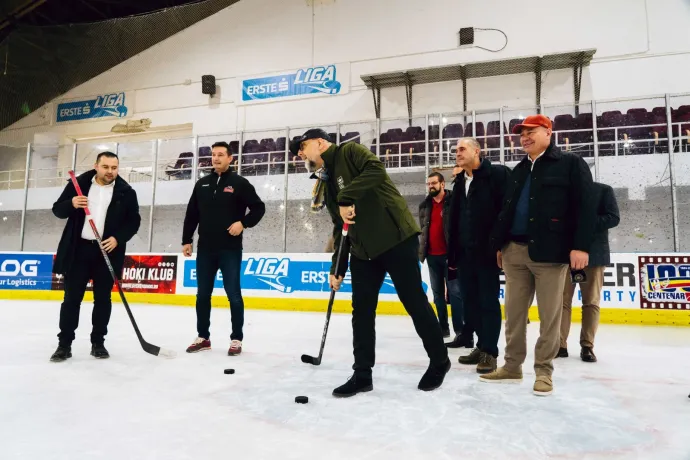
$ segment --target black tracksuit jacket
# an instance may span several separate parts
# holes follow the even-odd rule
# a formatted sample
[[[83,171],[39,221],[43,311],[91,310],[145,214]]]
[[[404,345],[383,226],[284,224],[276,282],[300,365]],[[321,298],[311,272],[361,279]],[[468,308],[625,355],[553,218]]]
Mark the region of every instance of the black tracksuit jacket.
[[[259,223],[265,213],[265,205],[257,194],[252,184],[246,179],[229,170],[219,176],[215,171],[198,181],[195,186],[187,207],[183,228],[182,244],[192,244],[194,232],[198,225],[199,240],[197,248],[207,250],[227,250],[242,249],[242,234],[235,236],[230,235],[228,229],[233,223],[240,221],[245,228],[253,227]]]

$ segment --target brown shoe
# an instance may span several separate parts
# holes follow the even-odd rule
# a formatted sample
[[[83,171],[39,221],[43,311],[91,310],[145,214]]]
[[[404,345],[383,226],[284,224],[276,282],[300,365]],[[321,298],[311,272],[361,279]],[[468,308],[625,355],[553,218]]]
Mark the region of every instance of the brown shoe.
[[[497,370],[497,359],[488,353],[482,352],[480,358],[479,362],[476,369],[477,373],[482,374],[486,374]]]
[[[547,396],[552,394],[553,390],[553,385],[551,377],[542,375],[541,376],[537,376],[534,385],[533,389],[533,393],[538,396]]]
[[[492,372],[488,373],[489,374],[480,375],[479,380],[483,382],[492,383],[518,383],[522,382],[522,372],[512,372],[505,369],[505,367],[501,367]]]
[[[478,348],[474,348],[469,355],[459,356],[458,363],[466,365],[477,365],[480,361],[480,357],[482,353]]]
[[[187,353],[194,353],[206,350],[211,350],[211,344],[210,340],[198,336],[195,340],[186,350]]]

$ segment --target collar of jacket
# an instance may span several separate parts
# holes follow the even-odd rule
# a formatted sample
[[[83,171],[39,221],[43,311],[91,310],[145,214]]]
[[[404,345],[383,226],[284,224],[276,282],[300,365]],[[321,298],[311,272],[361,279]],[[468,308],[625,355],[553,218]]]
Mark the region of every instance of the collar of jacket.
[[[329,148],[321,154],[321,157],[324,161],[327,172],[328,170],[329,177],[332,177],[334,173],[335,155],[338,148],[335,144],[331,144]]]
[[[443,202],[447,202],[451,198],[452,194],[452,191],[444,188],[445,193]],[[426,201],[431,202],[431,200],[434,198],[430,196],[429,193],[426,197]]]
[[[489,175],[491,167],[491,162],[486,158],[482,158],[480,164],[479,168],[473,171],[473,177],[485,177]],[[454,182],[461,178],[462,178],[463,184],[465,179],[466,174],[464,169],[461,174],[458,174],[454,180]]]
[[[561,158],[563,154],[559,147],[556,146],[552,143],[546,150],[541,158],[548,160],[557,160]],[[528,155],[525,156],[518,165],[522,165],[524,163],[531,166],[531,161]]]
[[[232,175],[233,174],[232,167],[229,166],[227,170],[219,175],[221,176],[219,177],[227,177]],[[211,175],[214,176],[214,174],[217,178],[219,176],[217,172],[216,172],[214,168],[211,172]]]
[[[82,188],[88,183],[91,183],[96,174],[96,170],[93,169],[77,176],[77,180]],[[115,180],[115,184],[113,190],[115,192],[121,192],[131,188],[130,184],[129,184],[118,174]]]

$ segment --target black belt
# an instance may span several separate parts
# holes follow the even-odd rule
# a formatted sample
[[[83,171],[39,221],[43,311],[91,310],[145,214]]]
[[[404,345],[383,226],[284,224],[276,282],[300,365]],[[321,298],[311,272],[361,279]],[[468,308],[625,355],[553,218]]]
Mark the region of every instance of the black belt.
[[[97,245],[98,243],[98,241],[94,239],[95,240],[83,239],[85,238],[80,238],[81,242],[84,244],[93,244]]]

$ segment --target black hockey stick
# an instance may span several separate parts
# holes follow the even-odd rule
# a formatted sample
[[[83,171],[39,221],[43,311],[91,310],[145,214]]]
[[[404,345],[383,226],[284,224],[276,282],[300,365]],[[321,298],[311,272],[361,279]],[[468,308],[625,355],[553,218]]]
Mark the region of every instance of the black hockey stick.
[[[169,358],[173,358],[177,355],[174,351],[161,348],[145,341],[139,329],[126,299],[120,282],[113,268],[106,251],[103,247],[101,237],[96,227],[88,207],[85,207],[84,210],[89,223],[95,236],[104,259],[112,277],[117,287],[120,296],[141,345],[144,351],[153,355]],[[69,171],[69,175],[77,193],[80,196],[84,196],[73,171]]]
[[[322,358],[326,340],[333,304],[334,302],[335,290],[331,289],[330,298],[327,311],[325,324],[321,342],[319,354],[317,358],[304,354],[300,357],[302,362],[314,365],[320,365]],[[342,230],[342,237],[340,242],[336,259],[336,263],[335,276],[337,277],[344,244],[348,231],[349,224],[345,223]]]

